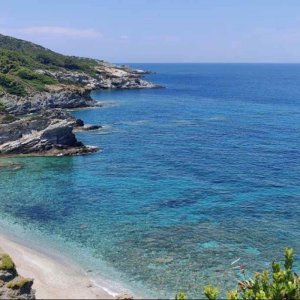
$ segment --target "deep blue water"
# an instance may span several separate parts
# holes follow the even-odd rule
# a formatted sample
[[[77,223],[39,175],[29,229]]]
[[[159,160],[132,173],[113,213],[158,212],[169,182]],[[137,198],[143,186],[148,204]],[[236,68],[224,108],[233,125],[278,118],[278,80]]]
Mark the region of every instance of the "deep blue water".
[[[230,264],[237,259],[246,266],[247,277],[267,266],[272,260],[281,258],[285,246],[292,246],[298,254],[295,265],[299,268],[300,236],[300,65],[253,64],[140,64],[133,66],[158,72],[146,78],[167,87],[165,89],[93,92],[93,98],[111,104],[103,108],[73,112],[76,116],[91,124],[104,124],[103,131],[78,133],[78,138],[85,143],[101,147],[102,151],[94,155],[75,157],[9,159],[24,165],[20,170],[0,170],[0,212],[2,220],[18,224],[38,237],[49,237],[49,242],[59,240],[62,248],[74,254],[77,260],[96,273],[106,268],[112,279],[120,281],[127,287],[144,295],[173,296],[177,290],[189,291],[190,296],[200,296],[203,285],[216,281],[223,291],[233,287],[242,274]]]

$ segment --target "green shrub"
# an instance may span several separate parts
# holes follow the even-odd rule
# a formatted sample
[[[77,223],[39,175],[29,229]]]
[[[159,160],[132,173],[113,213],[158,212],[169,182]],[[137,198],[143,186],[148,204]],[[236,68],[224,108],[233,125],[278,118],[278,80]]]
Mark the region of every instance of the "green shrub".
[[[19,289],[23,287],[23,286],[29,282],[29,279],[23,277],[21,278],[20,279],[16,281],[12,281],[8,282],[6,286],[8,287],[6,288],[15,289]]]
[[[285,259],[284,268],[281,268],[280,264],[276,262],[272,262],[272,276],[270,276],[268,271],[264,271],[260,273],[255,273],[254,280],[246,281],[240,281],[238,289],[232,291],[227,294],[227,299],[234,300],[242,299],[249,300],[261,300],[265,299],[284,300],[300,299],[300,279],[297,274],[293,272],[293,258],[294,254],[292,248],[285,248]],[[213,292],[213,288],[211,286],[204,289],[204,293],[207,299],[216,299],[217,294]]]
[[[38,74],[35,73],[31,70],[27,68],[23,67],[21,67],[17,72],[17,74],[20,78],[30,80],[36,79],[38,78]]]
[[[285,259],[284,268],[281,268],[280,264],[276,262],[272,262],[272,273],[270,277],[268,270],[260,273],[256,273],[253,280],[239,282],[237,289],[229,292],[227,295],[226,299],[231,300],[270,300],[300,300],[300,278],[293,270],[293,260],[294,254],[292,248],[285,248]],[[219,293],[217,288],[211,285],[204,287],[204,295],[209,300],[216,300]],[[186,299],[186,295],[180,291],[175,298],[177,300],[182,300]]]
[[[211,300],[215,300],[217,297],[217,296],[219,293],[218,289],[210,285],[204,288],[204,293],[207,298],[207,299]]]
[[[5,254],[1,254],[0,257],[0,270],[11,270],[15,268],[14,262],[12,260],[9,255]]]
[[[29,88],[39,91],[44,91],[45,89],[45,84],[53,84],[58,83],[56,79],[48,75],[44,74],[39,74],[25,67],[20,67],[16,73],[16,75],[20,77]]]
[[[186,297],[185,293],[181,292],[180,292],[176,295],[175,300],[185,300],[186,298]]]
[[[41,73],[38,77],[38,80],[45,84],[54,84],[59,82],[54,78],[50,76],[42,74]]]
[[[26,91],[23,85],[15,80],[11,75],[7,74],[1,74],[0,72],[0,86],[9,93],[12,94],[22,96],[26,95]]]

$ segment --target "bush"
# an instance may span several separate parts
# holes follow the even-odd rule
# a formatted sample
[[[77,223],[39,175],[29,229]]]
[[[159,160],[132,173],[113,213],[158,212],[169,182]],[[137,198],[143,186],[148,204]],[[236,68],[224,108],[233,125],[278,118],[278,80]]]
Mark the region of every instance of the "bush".
[[[54,55],[51,53],[42,51],[41,53],[37,53],[36,58],[36,60],[42,64],[47,65],[54,65],[61,66],[61,62],[59,62],[58,58]]]
[[[20,67],[16,73],[16,75],[20,77],[26,84],[28,86],[38,91],[44,91],[45,89],[45,84],[53,84],[58,83],[56,79],[48,75],[35,73],[35,72],[25,67]]]
[[[1,254],[0,257],[0,270],[12,270],[16,267],[15,266],[12,260],[9,255],[5,254]]]
[[[30,280],[26,278],[22,277],[19,280],[15,281],[10,281],[7,285],[6,284],[7,288],[14,289],[19,289],[21,288],[28,283],[29,283]]]
[[[300,299],[300,279],[298,275],[293,272],[293,258],[294,254],[292,248],[286,248],[285,253],[285,259],[284,268],[281,268],[279,263],[275,262],[272,263],[272,276],[270,276],[268,271],[264,271],[260,273],[255,274],[254,280],[244,281],[239,282],[238,289],[231,291],[227,294],[227,299],[232,300],[263,300],[267,299],[278,300],[287,300]],[[219,293],[218,289],[210,285],[204,288],[204,294],[208,300],[216,300]],[[183,293],[179,293],[176,297],[176,299],[184,300],[187,296]]]
[[[30,80],[36,79],[38,78],[38,74],[35,73],[29,69],[24,67],[20,68],[17,72],[17,74],[20,78]]]
[[[13,77],[8,74],[1,74],[0,72],[0,86],[2,86],[6,92],[10,93],[11,94],[22,96],[26,95],[26,91],[23,85],[15,80],[14,79]]]

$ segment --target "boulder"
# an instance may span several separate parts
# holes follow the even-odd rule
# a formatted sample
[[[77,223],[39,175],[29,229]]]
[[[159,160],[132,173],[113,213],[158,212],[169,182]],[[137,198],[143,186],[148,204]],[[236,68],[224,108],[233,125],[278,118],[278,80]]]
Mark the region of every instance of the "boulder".
[[[10,256],[4,253],[0,253],[0,299],[35,299],[35,290],[32,289],[33,281],[32,279],[25,278],[19,275],[16,269],[15,265]]]
[[[100,125],[86,125],[80,129],[83,129],[81,130],[87,131],[91,131],[100,129],[103,127]]]
[[[75,121],[76,125],[76,126],[81,127],[85,126],[84,125],[84,121],[80,119],[76,119],[76,123]]]

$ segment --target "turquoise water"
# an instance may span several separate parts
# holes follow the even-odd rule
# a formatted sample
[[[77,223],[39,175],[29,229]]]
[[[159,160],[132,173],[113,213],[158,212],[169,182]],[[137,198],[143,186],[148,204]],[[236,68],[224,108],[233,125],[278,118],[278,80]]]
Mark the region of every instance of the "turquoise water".
[[[105,125],[102,131],[78,133],[78,138],[85,143],[101,147],[102,151],[94,155],[73,157],[8,159],[23,165],[20,169],[1,169],[0,174],[0,212],[2,221],[15,223],[42,240],[58,246],[96,274],[105,268],[108,278],[120,282],[125,287],[146,296],[171,297],[179,290],[188,291],[190,296],[201,295],[202,285],[216,281],[223,291],[235,286],[234,282],[243,277],[235,267],[240,263],[246,266],[246,277],[263,268],[268,267],[271,260],[280,258],[286,245],[292,246],[298,254],[295,264],[299,271],[300,230],[300,65],[198,64],[151,64],[134,66],[157,72],[147,78],[164,85],[167,89],[120,91],[99,91],[92,93],[95,99],[109,103],[105,108],[79,111],[73,114],[89,123]],[[240,258],[239,263],[230,264]]]

